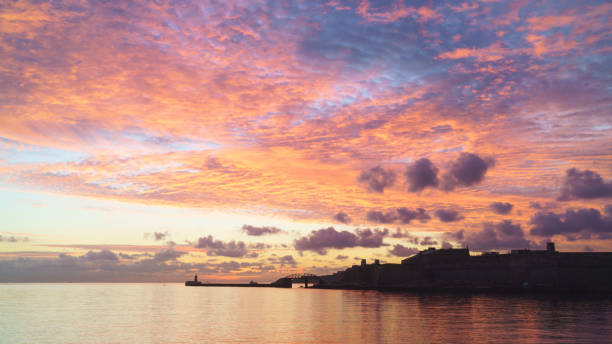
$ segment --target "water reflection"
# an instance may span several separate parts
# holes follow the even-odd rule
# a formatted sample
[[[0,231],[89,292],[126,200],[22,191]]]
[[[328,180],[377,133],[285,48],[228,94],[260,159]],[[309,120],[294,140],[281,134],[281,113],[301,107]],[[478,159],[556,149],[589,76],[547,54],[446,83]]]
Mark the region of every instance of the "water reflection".
[[[572,297],[567,295],[547,296],[385,293],[367,291],[316,290],[308,289],[227,288],[186,287],[179,285],[140,284],[7,284],[0,287],[0,338],[8,343],[32,342],[43,343],[150,343],[232,342],[291,343],[421,343],[437,342],[470,343],[476,342],[505,343],[509,342],[538,343],[606,342],[612,334],[612,299],[608,297]]]

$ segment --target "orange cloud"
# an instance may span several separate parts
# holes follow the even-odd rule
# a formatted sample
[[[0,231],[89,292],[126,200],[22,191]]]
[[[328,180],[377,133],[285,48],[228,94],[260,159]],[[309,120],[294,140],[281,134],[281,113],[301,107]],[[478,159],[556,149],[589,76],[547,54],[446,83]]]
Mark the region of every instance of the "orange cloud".
[[[418,8],[410,7],[406,7],[402,0],[393,3],[391,7],[377,11],[372,11],[370,2],[367,0],[361,0],[356,10],[357,13],[368,21],[371,22],[390,23],[410,16],[415,17],[420,21],[426,21],[440,18],[440,15],[430,7],[426,6],[422,6]]]

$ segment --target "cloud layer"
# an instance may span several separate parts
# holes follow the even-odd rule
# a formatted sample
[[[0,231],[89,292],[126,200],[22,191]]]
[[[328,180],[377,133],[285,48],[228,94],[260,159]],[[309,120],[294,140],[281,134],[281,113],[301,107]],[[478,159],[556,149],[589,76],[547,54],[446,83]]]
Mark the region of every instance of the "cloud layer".
[[[266,226],[260,227],[249,225],[243,225],[242,228],[243,232],[250,236],[258,236],[274,234],[282,233],[283,232],[280,228]]]
[[[437,175],[438,172],[438,168],[434,166],[430,160],[423,157],[407,167],[405,174],[406,179],[409,186],[409,191],[416,192],[420,191],[428,187],[437,187],[439,183]]]
[[[351,222],[351,218],[345,213],[343,212],[339,212],[335,215],[334,215],[333,219],[341,223],[346,224],[350,223]]]
[[[568,210],[563,213],[541,212],[536,213],[531,219],[530,223],[532,226],[530,232],[534,236],[551,237],[557,235],[561,235],[572,241],[581,238],[589,238],[593,237],[603,239],[612,238],[612,206],[607,206],[604,215],[599,210],[591,208],[582,208],[575,210]]]
[[[494,202],[490,204],[490,208],[492,209],[494,213],[502,215],[506,215],[510,213],[511,212],[513,208],[513,204],[505,202]]]
[[[581,171],[575,168],[567,169],[561,193],[557,200],[564,201],[580,199],[612,198],[612,181],[605,182],[601,176],[595,172],[589,170]]]
[[[457,160],[452,164],[448,172],[443,176],[442,187],[445,190],[453,190],[457,187],[462,186],[468,187],[479,183],[483,180],[488,169],[494,166],[494,162],[491,158],[486,160],[472,153],[461,153]]]
[[[200,237],[196,242],[194,246],[197,248],[201,248],[206,249],[207,255],[212,256],[218,256],[233,257],[238,258],[247,256],[248,251],[247,247],[245,243],[241,241],[236,241],[224,242],[219,240],[215,240],[210,234],[206,237]]]
[[[418,208],[413,210],[405,207],[401,207],[390,211],[384,212],[372,210],[367,212],[366,218],[369,222],[385,224],[395,223],[404,224],[409,224],[413,220],[417,220],[423,223],[427,222],[431,218],[424,209]]]
[[[294,245],[297,251],[304,251],[308,250],[313,251],[321,255],[325,255],[328,249],[341,249],[357,247],[376,248],[386,245],[383,242],[384,237],[388,234],[388,230],[370,229],[356,229],[354,233],[346,231],[337,231],[334,227],[329,227],[324,229],[314,230],[308,235],[295,240]]]
[[[461,220],[463,218],[459,213],[458,211],[451,209],[439,209],[435,211],[435,215],[440,221],[445,222],[453,222]]]
[[[406,247],[400,244],[395,244],[391,250],[389,250],[389,253],[395,256],[400,257],[407,257],[418,253],[420,251],[416,248],[412,248]]]
[[[467,246],[472,250],[482,251],[497,250],[525,249],[532,248],[533,243],[527,239],[521,225],[516,224],[509,220],[505,220],[500,222],[494,223],[489,222],[483,224],[482,230],[474,232],[460,233],[457,237],[462,240],[463,245]]]
[[[382,193],[384,189],[393,186],[395,182],[396,177],[394,172],[390,170],[386,170],[379,166],[377,166],[370,169],[362,171],[358,179],[358,181],[367,185],[368,189],[374,192]]]
[[[549,1],[288,1],[175,2],[155,1],[40,2],[24,0],[0,3],[0,44],[3,53],[0,74],[0,165],[3,199],[9,202],[1,211],[0,256],[9,259],[38,255],[49,258],[51,245],[80,242],[78,258],[55,257],[45,263],[52,270],[69,263],[86,272],[96,264],[123,266],[123,260],[143,261],[141,268],[170,269],[186,259],[233,259],[222,265],[201,267],[219,273],[269,272],[267,258],[295,256],[297,246],[304,248],[296,267],[326,265],[331,269],[338,260],[310,253],[342,248],[346,257],[380,256],[425,242],[475,243],[469,248],[498,249],[553,238],[560,248],[612,250],[606,206],[612,195],[611,104],[609,36],[612,7],[608,1],[561,2]],[[142,244],[140,233],[149,233],[148,244],[194,239],[199,221],[181,212],[218,213],[213,230],[192,244],[200,255],[185,257],[180,249],[135,251],[87,247],[117,237],[121,247]],[[336,224],[394,224],[384,247],[382,230],[340,231],[326,227]],[[158,215],[158,206],[181,213],[181,218],[167,226],[149,225]],[[112,210],[89,207],[89,202],[111,204]],[[11,272],[35,264],[14,262]],[[464,229],[464,239],[450,237],[460,228]],[[261,247],[243,240],[257,236]],[[286,269],[294,266],[289,258],[284,258]],[[129,222],[130,230],[116,224]]]

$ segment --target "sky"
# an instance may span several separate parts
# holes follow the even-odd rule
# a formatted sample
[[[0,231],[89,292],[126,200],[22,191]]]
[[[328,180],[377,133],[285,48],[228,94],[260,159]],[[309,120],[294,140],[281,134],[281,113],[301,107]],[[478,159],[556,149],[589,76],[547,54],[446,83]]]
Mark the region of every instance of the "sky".
[[[542,248],[551,240],[560,251],[612,251],[612,3],[605,1],[290,1],[134,1],[0,1],[0,282],[62,282],[185,281],[198,272],[202,281],[271,281],[294,272],[325,274],[344,269],[365,259],[393,263],[427,248],[469,247],[472,253]]]

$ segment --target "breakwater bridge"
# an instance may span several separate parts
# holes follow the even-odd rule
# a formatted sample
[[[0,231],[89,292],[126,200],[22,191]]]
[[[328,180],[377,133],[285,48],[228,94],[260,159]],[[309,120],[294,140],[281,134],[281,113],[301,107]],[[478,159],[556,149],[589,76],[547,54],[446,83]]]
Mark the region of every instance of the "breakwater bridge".
[[[296,283],[304,283],[304,288],[308,288],[308,283],[316,283],[320,281],[320,277],[316,275],[309,273],[295,273],[286,276],[271,284],[274,286],[275,283],[281,284],[286,286],[291,287],[291,284]]]

